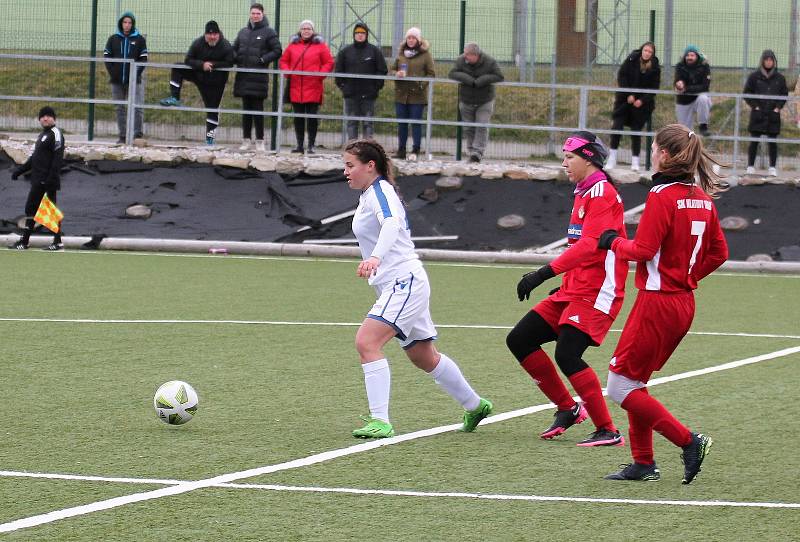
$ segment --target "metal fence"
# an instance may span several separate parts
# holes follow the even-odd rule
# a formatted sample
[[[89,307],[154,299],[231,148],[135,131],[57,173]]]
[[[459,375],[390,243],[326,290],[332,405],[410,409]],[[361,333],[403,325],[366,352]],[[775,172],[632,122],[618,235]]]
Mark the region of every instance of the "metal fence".
[[[492,130],[492,144],[487,151],[487,158],[532,158],[555,154],[564,134],[580,128],[606,135],[614,133],[648,135],[653,132],[616,132],[610,129],[610,114],[615,92],[626,89],[597,85],[509,82],[498,84],[495,116],[487,126]],[[69,86],[50,86],[49,81],[59,78],[70,79],[76,65],[85,79],[87,65],[97,63],[100,71],[105,60],[74,57],[0,54],[4,70],[16,63],[33,73],[50,75],[24,86],[24,93],[0,94],[4,114],[0,119],[0,129],[33,130],[36,126],[32,119],[42,103],[59,104],[59,124],[69,132],[86,133],[86,107],[96,108],[99,135],[116,134],[113,111],[116,106],[127,106],[127,141],[131,143],[136,86],[130,85],[127,100],[114,101],[105,85],[99,87],[98,97],[90,97],[80,76]],[[313,117],[321,120],[319,143],[337,150],[344,142],[344,121],[357,118],[344,115],[341,97],[334,84],[335,77],[370,78],[374,77],[325,73],[328,100],[318,115],[295,115],[283,101],[284,77],[277,77],[278,85],[272,89],[277,95],[278,107],[264,112],[243,111],[237,100],[227,94],[218,111],[223,115],[218,142],[238,142],[240,114],[259,114],[270,119],[275,127],[275,137],[271,146],[273,152],[280,151],[284,142],[293,143],[285,127],[293,117]],[[147,63],[144,101],[139,107],[145,110],[146,132],[149,137],[174,142],[187,141],[195,145],[202,141],[205,108],[189,84],[184,92],[185,107],[165,107],[158,104],[159,99],[168,95],[169,70],[181,64]],[[424,125],[425,151],[428,156],[454,157],[456,152],[456,128],[478,125],[456,121],[457,82],[447,79],[404,78],[429,82],[427,115],[420,121],[402,121]],[[711,125],[714,134],[708,140],[709,145],[736,170],[742,168],[743,145],[752,140],[746,129],[748,108],[743,99],[760,97],[735,93],[709,93],[713,101],[716,122]],[[781,169],[795,168],[800,139],[794,118],[798,97],[789,96],[784,125],[788,136],[775,139],[782,147]],[[392,89],[388,83],[374,118],[377,138],[393,150],[397,120],[393,115]],[[653,129],[674,121],[674,92],[656,91],[658,104],[653,117]],[[311,73],[233,68],[227,71],[259,71],[278,75]],[[132,61],[116,60],[130,63],[133,74],[138,64]],[[625,150],[620,151],[620,161],[626,160]],[[392,82],[395,76],[378,77]]]

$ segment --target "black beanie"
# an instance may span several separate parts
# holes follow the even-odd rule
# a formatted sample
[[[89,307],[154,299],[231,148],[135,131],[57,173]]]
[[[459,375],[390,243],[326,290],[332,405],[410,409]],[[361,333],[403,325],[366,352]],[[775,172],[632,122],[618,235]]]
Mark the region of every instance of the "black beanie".
[[[56,118],[56,114],[53,108],[49,106],[44,106],[39,110],[38,117],[36,118],[40,119],[45,116],[50,116],[54,118],[55,119]]]
[[[205,28],[205,33],[220,33],[220,28],[217,22],[213,20],[211,20],[206,23]]]

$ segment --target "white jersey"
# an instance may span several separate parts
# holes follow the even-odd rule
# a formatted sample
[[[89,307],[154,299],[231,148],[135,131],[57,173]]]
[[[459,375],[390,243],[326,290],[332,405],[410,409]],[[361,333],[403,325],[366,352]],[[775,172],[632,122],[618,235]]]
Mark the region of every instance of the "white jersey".
[[[376,274],[369,278],[369,285],[380,286],[394,280],[400,276],[422,270],[422,265],[415,251],[405,210],[403,205],[393,186],[383,178],[379,178],[361,193],[358,207],[352,221],[352,230],[355,235],[364,260],[372,256],[378,240],[382,225],[387,218],[397,217],[400,225],[399,233],[396,240],[382,258]]]

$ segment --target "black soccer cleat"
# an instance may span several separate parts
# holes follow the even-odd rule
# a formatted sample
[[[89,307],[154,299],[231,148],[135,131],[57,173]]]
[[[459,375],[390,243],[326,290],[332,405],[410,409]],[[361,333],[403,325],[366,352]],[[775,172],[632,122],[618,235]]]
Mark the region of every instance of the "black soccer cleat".
[[[578,443],[577,446],[582,447],[609,446],[623,446],[625,442],[624,437],[619,432],[615,432],[607,429],[598,429],[592,433],[585,439]]]
[[[554,416],[554,422],[549,428],[540,434],[541,439],[551,439],[563,433],[573,425],[582,423],[588,416],[587,411],[581,403],[577,403],[573,408],[566,410],[557,410]]]
[[[9,249],[16,250],[26,250],[28,247],[27,243],[26,243],[21,240],[19,240],[13,244],[8,246]]]
[[[605,476],[604,479],[609,480],[644,481],[656,481],[660,480],[660,472],[655,463],[650,465],[636,463],[619,465],[623,468],[619,471]]]
[[[63,251],[64,249],[64,244],[62,243],[51,243],[51,244],[43,248],[42,250],[47,251]]]
[[[713,441],[710,437],[700,433],[692,433],[692,439],[690,443],[682,448],[683,452],[681,458],[684,464],[684,476],[682,482],[684,484],[688,484],[692,482],[701,470],[701,466],[706,455],[708,454]]]

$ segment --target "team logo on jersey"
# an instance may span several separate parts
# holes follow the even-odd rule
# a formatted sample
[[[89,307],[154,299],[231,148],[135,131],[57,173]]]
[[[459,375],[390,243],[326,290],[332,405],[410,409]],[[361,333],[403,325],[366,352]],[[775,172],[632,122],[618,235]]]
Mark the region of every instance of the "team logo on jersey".
[[[578,217],[581,219],[583,219],[585,215],[585,210],[583,206],[581,206],[578,211]]]
[[[575,315],[568,317],[568,320],[572,321],[579,324],[580,322],[580,320],[579,315]]]
[[[611,366],[616,366],[617,360],[616,356],[615,356],[611,358],[610,363]]]
[[[582,234],[582,224],[570,224],[567,231],[567,235],[569,239],[580,239]]]

